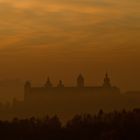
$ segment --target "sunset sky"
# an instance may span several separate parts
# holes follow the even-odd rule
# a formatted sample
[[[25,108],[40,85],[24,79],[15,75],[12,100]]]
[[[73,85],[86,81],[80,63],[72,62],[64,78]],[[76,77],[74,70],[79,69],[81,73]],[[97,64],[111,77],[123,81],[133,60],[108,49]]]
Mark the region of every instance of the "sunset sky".
[[[63,79],[66,85],[75,85],[75,77],[82,72],[86,79],[86,83],[90,85],[98,85],[102,83],[102,80],[106,71],[110,74],[113,84],[114,84],[120,87],[124,90],[140,90],[140,4],[139,0],[0,0],[0,80],[20,78],[22,80],[32,80],[34,84],[38,83],[43,84],[47,76],[51,77],[55,85],[59,79]]]

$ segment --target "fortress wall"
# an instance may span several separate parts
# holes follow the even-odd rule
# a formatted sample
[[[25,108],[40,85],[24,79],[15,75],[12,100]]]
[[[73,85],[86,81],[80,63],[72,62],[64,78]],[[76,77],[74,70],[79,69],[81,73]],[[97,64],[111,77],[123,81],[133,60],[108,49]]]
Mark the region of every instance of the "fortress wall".
[[[140,107],[139,103],[140,99],[138,101],[137,98],[132,98],[128,95],[118,94],[111,92],[99,92],[100,90],[96,93],[90,92],[83,93],[85,92],[67,92],[69,93],[61,92],[60,93],[53,91],[55,92],[47,93],[41,93],[38,95],[39,93],[32,93],[30,94],[31,98],[31,100],[25,101],[24,104],[27,112],[31,112],[30,113],[43,115],[48,114],[58,114],[62,116],[64,116],[67,114],[74,114],[72,115],[79,113],[94,113],[101,109],[105,110],[103,111],[121,110],[125,108],[126,109],[132,109],[136,107]]]

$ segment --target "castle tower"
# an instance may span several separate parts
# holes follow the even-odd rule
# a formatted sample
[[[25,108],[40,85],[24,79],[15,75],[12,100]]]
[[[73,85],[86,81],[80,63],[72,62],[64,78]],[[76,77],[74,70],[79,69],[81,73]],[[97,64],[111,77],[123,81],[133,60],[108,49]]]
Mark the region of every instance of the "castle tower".
[[[64,85],[62,81],[63,80],[60,80],[57,86],[57,87],[61,88],[65,86]]]
[[[51,82],[49,76],[45,84],[46,89],[47,88],[51,88],[53,86]]]
[[[24,87],[24,101],[27,95],[28,97],[29,92],[30,94],[31,88],[31,82],[30,81],[26,81]]]
[[[77,79],[77,87],[81,87],[79,88],[84,87],[84,77],[80,74]]]
[[[108,73],[106,73],[105,76],[103,86],[104,87],[106,88],[111,87],[110,79],[108,75]]]

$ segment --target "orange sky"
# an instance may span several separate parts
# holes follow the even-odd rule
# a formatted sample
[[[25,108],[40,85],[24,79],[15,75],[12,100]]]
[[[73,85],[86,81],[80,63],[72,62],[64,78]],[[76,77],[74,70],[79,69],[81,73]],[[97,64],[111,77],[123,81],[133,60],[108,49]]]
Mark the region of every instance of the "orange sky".
[[[74,79],[79,73],[83,73],[86,78],[86,83],[92,85],[101,83],[105,72],[108,71],[112,78],[113,83],[121,87],[123,90],[140,89],[140,39],[139,41],[140,33],[140,5],[139,0],[19,0],[0,0],[0,42],[1,40],[0,49],[0,63],[1,67],[0,74],[1,80],[6,79],[12,79],[19,78],[23,80],[30,79],[35,83],[42,83],[49,74],[56,85],[58,79],[63,79],[67,85],[75,84]]]

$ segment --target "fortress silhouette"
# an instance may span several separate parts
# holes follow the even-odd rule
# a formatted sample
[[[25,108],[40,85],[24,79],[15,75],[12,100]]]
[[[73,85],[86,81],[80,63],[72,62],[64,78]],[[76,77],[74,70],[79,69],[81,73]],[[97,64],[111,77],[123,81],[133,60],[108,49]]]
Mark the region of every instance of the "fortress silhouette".
[[[38,100],[42,100],[42,102],[45,98],[45,96],[47,97],[48,95],[52,96],[62,94],[66,95],[67,94],[75,94],[75,95],[79,93],[82,94],[89,94],[87,93],[98,94],[109,93],[113,94],[116,93],[120,93],[120,89],[118,87],[114,86],[111,85],[110,79],[107,73],[106,72],[105,77],[103,83],[101,86],[85,86],[85,82],[84,78],[81,73],[77,78],[77,85],[72,87],[65,87],[65,86],[61,80],[59,81],[58,85],[54,87],[52,83],[51,82],[50,78],[48,78],[44,86],[40,87],[32,87],[31,82],[29,81],[26,82],[24,86],[24,101],[27,102],[25,101],[29,102],[34,100],[36,102]]]
[[[10,118],[16,116],[22,117],[35,116],[44,116],[47,114],[52,115],[56,114],[61,115],[64,120],[68,118],[72,115],[79,113],[94,113],[100,109],[102,109],[106,111],[119,110],[124,108],[127,109],[135,108],[140,106],[139,101],[139,94],[126,94],[122,93],[118,87],[112,85],[109,77],[107,73],[106,72],[103,82],[100,86],[86,86],[84,77],[83,77],[81,73],[77,78],[76,81],[77,84],[74,86],[65,86],[61,80],[60,79],[59,83],[55,86],[54,87],[49,77],[46,82],[43,86],[36,86],[38,87],[32,86],[32,85],[30,81],[25,82],[24,89],[24,97],[22,101],[14,100],[13,99],[13,103],[11,107],[3,107],[6,109],[2,109],[5,119],[5,117]]]

